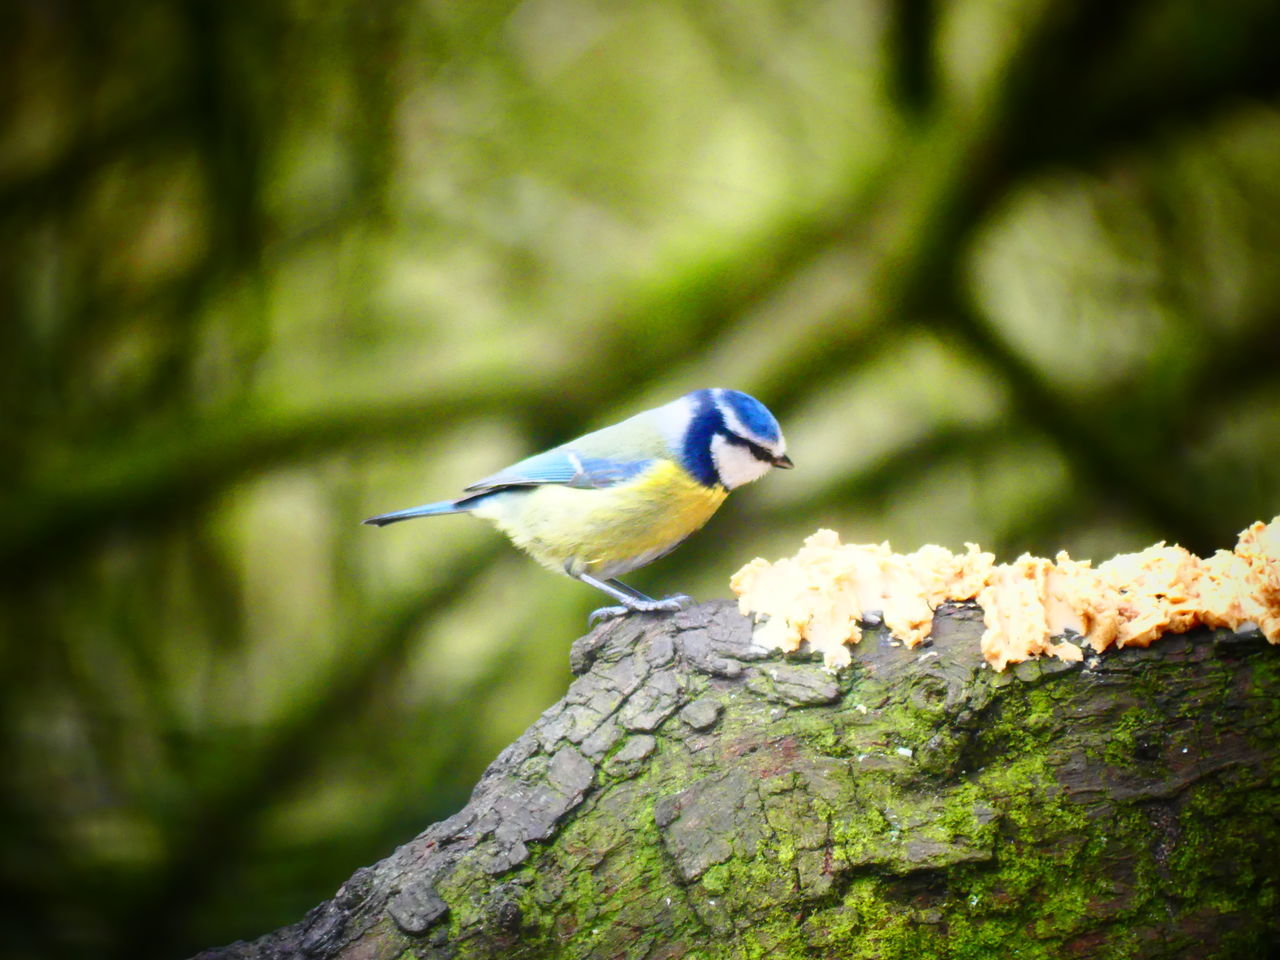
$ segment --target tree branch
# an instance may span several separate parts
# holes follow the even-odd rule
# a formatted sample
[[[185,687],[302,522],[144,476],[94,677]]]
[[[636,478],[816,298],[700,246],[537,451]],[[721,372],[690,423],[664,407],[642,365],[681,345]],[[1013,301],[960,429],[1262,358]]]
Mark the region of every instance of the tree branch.
[[[493,762],[465,808],[353,877],[302,921],[257,940],[199,954],[199,959],[430,957],[646,957],[776,955],[867,957],[980,954],[1032,938],[1047,956],[1100,955],[1140,942],[1143,957],[1243,956],[1280,937],[1280,918],[1264,907],[1280,879],[1280,801],[1273,788],[1280,761],[1280,662],[1258,634],[1197,633],[1075,664],[1033,660],[1001,675],[986,669],[977,652],[982,613],[971,605],[940,610],[930,647],[907,650],[872,630],[856,650],[854,667],[835,678],[807,659],[787,658],[752,646],[749,621],[721,601],[668,617],[634,617],[602,626],[573,645],[575,680],[567,695]]]

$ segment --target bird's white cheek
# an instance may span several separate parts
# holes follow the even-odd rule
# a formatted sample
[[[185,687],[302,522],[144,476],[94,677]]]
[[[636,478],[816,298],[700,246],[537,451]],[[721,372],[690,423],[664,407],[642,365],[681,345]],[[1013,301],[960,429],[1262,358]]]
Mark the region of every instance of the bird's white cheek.
[[[732,489],[760,478],[771,469],[770,464],[757,458],[747,448],[729,442],[721,436],[717,435],[712,437],[711,446],[712,457],[720,478],[725,487]]]

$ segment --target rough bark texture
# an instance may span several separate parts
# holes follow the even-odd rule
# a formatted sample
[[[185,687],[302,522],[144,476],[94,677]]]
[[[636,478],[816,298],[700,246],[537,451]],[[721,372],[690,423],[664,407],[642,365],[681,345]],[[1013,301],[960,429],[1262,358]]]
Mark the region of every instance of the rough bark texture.
[[[1280,658],[1258,635],[1201,632],[1071,665],[1046,659],[996,675],[978,657],[981,611],[965,606],[940,610],[930,646],[908,651],[871,630],[843,675],[751,646],[749,623],[728,604],[715,602],[669,617],[635,616],[598,628],[572,647],[575,680],[568,694],[493,762],[465,808],[353,877],[300,923],[258,940],[200,954],[200,960],[267,958],[620,958],[819,957],[823,958],[1266,957],[1280,940]]]

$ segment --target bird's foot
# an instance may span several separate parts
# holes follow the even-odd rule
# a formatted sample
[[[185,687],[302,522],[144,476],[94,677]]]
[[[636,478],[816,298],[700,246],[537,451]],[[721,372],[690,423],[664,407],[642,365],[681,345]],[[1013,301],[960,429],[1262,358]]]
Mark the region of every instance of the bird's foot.
[[[624,605],[618,605],[599,608],[590,614],[588,623],[591,627],[598,621],[624,616],[631,612],[647,613],[652,612],[678,612],[691,602],[692,598],[682,593],[659,600],[634,598],[629,598]]]

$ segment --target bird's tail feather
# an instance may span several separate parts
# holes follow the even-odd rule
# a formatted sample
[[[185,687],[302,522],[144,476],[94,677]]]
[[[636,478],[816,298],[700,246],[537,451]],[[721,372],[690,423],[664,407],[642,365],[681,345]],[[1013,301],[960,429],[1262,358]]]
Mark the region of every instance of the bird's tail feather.
[[[466,498],[461,501],[445,501],[433,503],[370,517],[361,522],[368,525],[383,526],[400,521],[419,517],[468,512],[471,508],[465,501],[471,498]]]

